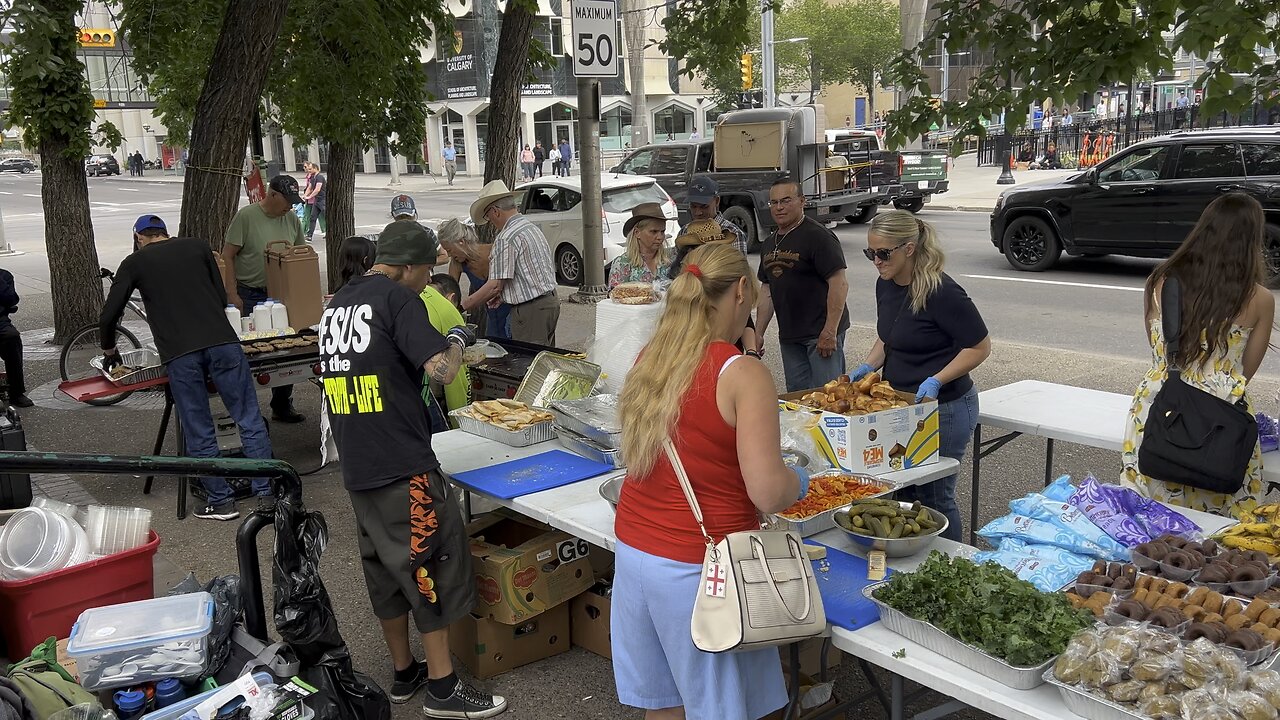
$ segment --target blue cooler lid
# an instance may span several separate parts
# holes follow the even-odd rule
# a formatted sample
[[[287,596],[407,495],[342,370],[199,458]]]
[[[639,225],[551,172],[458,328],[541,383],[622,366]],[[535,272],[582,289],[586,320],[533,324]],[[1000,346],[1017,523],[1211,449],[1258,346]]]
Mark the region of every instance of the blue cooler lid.
[[[206,592],[198,592],[89,609],[82,612],[72,629],[67,648],[68,657],[94,656],[106,653],[173,642],[200,638],[208,635],[211,629],[214,607],[211,595]]]

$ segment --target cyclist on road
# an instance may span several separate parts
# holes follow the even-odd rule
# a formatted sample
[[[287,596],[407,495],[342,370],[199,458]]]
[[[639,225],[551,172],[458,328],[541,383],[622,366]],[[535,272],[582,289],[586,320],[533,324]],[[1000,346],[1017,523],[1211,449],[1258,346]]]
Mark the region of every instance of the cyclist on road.
[[[239,431],[246,458],[272,459],[272,449],[257,397],[248,361],[225,315],[227,295],[214,258],[206,242],[195,238],[170,238],[161,218],[147,215],[135,225],[135,234],[141,238],[139,250],[124,259],[117,272],[101,314],[99,330],[105,369],[109,372],[123,363],[115,346],[117,325],[133,290],[140,290],[161,362],[166,366],[170,390],[184,431],[186,452],[189,457],[210,458],[220,454],[209,404],[206,378],[212,379]],[[204,519],[233,520],[239,516],[233,491],[224,478],[202,478],[208,499],[205,507],[194,514]],[[274,507],[270,483],[264,478],[253,479],[253,490],[262,504]]]

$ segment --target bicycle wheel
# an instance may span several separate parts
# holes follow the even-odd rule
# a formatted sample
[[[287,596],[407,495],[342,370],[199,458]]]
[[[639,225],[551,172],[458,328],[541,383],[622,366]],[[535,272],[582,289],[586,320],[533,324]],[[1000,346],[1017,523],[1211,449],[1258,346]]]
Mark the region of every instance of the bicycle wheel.
[[[102,354],[99,327],[95,324],[86,326],[75,332],[62,349],[59,360],[59,369],[62,380],[77,380],[100,375],[98,370],[90,365],[90,361],[95,357]],[[117,347],[121,352],[143,348],[142,344],[130,330],[120,326],[117,330]],[[105,406],[117,403],[129,396],[132,392],[124,392],[87,401],[90,405]]]

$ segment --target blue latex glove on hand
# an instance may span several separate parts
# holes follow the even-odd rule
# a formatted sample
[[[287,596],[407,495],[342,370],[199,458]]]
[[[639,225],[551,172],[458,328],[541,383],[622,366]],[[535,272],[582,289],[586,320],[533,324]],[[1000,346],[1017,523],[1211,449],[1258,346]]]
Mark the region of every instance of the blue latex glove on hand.
[[[867,363],[863,363],[859,367],[849,374],[850,380],[853,381],[858,381],[876,369]]]
[[[920,384],[914,401],[918,403],[925,399],[937,400],[941,387],[941,382],[935,377],[932,376],[927,378]]]
[[[810,484],[810,475],[807,470],[798,466],[791,466],[791,470],[796,474],[799,480],[800,490],[797,501],[801,500],[807,495]]]

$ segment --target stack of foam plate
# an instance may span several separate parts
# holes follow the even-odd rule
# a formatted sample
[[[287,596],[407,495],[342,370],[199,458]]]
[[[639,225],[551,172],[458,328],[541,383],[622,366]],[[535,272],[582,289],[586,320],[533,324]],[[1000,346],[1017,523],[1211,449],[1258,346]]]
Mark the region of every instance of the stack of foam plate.
[[[92,505],[86,509],[84,525],[89,544],[89,552],[94,555],[103,556],[130,550],[145,544],[150,529],[151,511],[146,509]]]
[[[0,530],[0,577],[11,580],[23,580],[87,561],[89,551],[87,534],[74,520],[58,513],[39,507],[31,507],[17,511]]]

